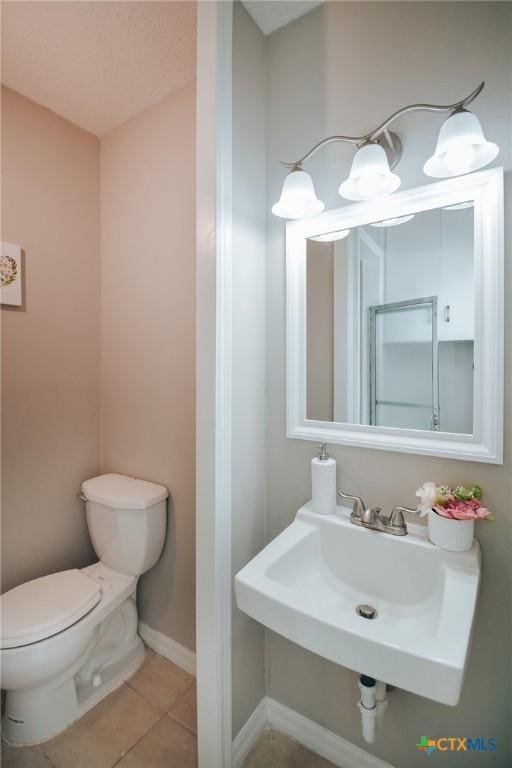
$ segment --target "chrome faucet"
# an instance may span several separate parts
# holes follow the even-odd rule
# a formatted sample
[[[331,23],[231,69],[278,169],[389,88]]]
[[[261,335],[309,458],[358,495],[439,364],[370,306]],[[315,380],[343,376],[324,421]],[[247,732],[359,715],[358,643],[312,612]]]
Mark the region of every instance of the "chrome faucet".
[[[340,498],[353,501],[352,511],[350,516],[350,520],[353,524],[377,531],[402,536],[407,535],[407,526],[403,515],[404,511],[413,513],[417,510],[415,510],[400,506],[395,506],[389,516],[382,516],[380,507],[374,507],[367,509],[363,500],[357,496],[338,491]]]
[[[351,521],[359,520],[360,521],[365,511],[365,505],[363,501],[360,497],[353,495],[347,494],[341,491],[338,491],[338,495],[343,499],[352,500],[353,502],[351,517]]]

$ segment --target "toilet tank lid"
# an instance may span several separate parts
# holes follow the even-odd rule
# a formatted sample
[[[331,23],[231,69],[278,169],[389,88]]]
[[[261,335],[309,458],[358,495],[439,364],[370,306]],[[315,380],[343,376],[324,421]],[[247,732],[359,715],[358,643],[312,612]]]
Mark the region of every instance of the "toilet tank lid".
[[[166,499],[169,494],[168,489],[164,486],[132,477],[116,474],[105,474],[82,482],[82,492],[88,500],[102,504],[109,507],[120,509],[147,509]]]

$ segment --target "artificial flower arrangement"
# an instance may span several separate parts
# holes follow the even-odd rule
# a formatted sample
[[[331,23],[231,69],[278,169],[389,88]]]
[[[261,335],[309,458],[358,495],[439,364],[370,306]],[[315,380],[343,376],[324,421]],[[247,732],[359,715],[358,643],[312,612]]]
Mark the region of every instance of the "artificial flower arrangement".
[[[449,551],[465,551],[471,548],[473,541],[474,521],[480,519],[492,519],[490,510],[481,505],[482,489],[477,485],[467,488],[463,486],[451,487],[447,485],[438,485],[433,482],[426,482],[416,491],[416,495],[420,500],[418,511],[420,515],[428,514],[428,535],[433,544]]]
[[[431,508],[441,516],[459,520],[470,520],[490,518],[491,512],[481,505],[482,489],[476,485],[469,488],[458,486],[454,489],[447,485],[437,485],[433,482],[425,482],[416,492],[416,496],[420,498],[418,509],[420,515],[426,515]]]

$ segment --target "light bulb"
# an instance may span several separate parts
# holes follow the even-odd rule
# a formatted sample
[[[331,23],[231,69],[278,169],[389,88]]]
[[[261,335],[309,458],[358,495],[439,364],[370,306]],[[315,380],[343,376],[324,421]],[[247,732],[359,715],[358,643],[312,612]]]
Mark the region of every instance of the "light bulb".
[[[339,194],[346,199],[361,201],[383,196],[394,191],[400,186],[401,180],[397,175],[391,172],[386,154],[383,148],[377,144],[367,144],[358,149],[353,160],[349,177],[339,187]]]
[[[273,205],[272,212],[279,217],[289,219],[298,219],[311,217],[323,211],[325,207],[324,203],[317,198],[311,176],[298,165],[287,176],[284,181],[281,195],[279,201]]]
[[[492,162],[499,153],[499,149],[497,145],[486,140],[478,118],[472,112],[461,110],[452,114],[442,125],[438,137],[434,154],[427,160],[424,166],[424,172],[431,177],[440,178],[459,175],[479,169]]]
[[[475,155],[475,151],[472,144],[453,142],[453,144],[447,148],[444,157],[444,162],[453,175],[459,175],[464,173],[466,169],[471,167],[474,161]]]

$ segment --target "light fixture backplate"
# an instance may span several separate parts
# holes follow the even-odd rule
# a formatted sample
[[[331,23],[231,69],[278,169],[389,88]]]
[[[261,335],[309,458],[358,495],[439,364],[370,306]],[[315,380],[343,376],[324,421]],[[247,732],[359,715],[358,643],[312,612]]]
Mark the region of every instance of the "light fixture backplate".
[[[399,162],[402,156],[402,143],[398,134],[392,131],[385,130],[376,138],[375,143],[382,147],[386,153],[390,169],[392,170]]]

